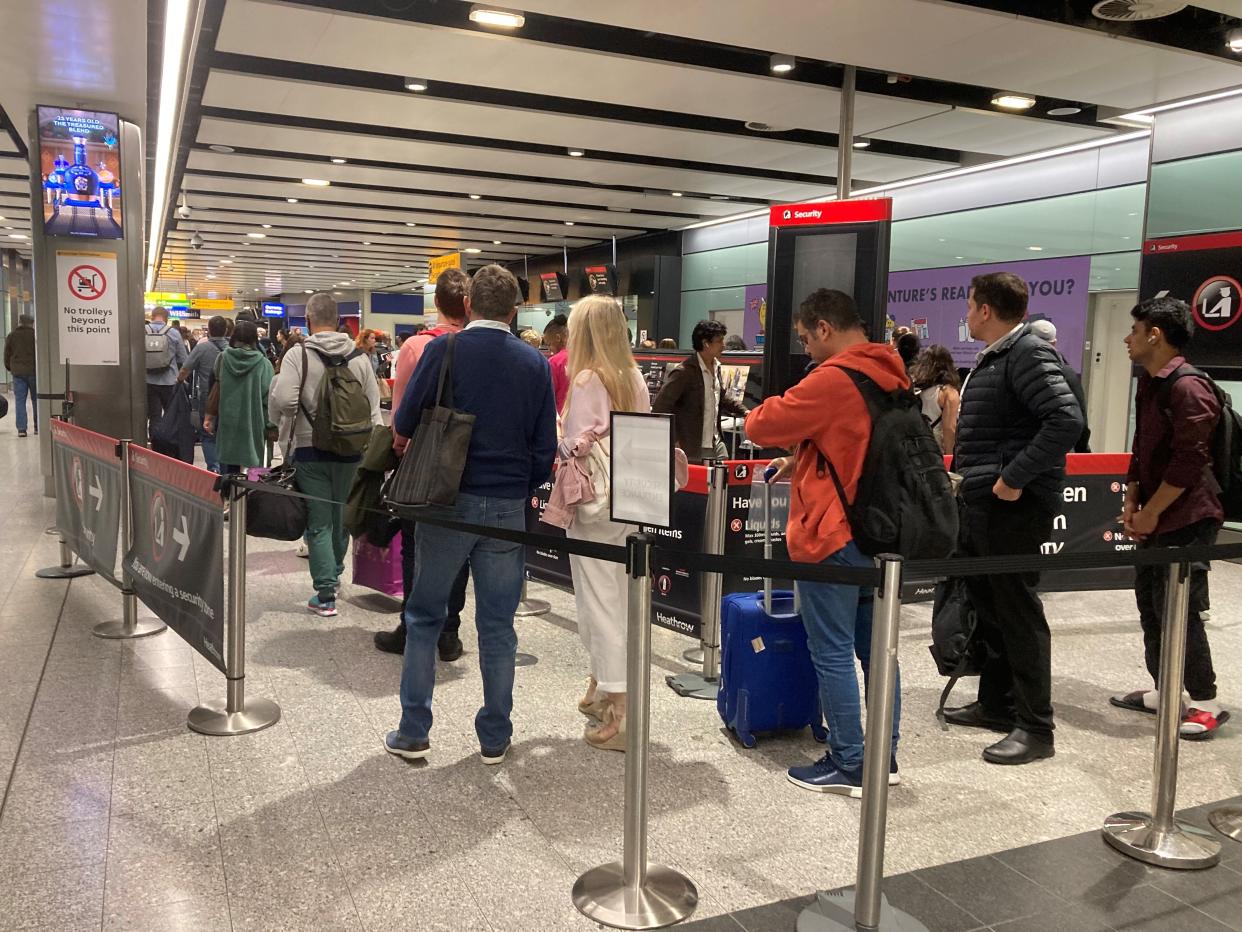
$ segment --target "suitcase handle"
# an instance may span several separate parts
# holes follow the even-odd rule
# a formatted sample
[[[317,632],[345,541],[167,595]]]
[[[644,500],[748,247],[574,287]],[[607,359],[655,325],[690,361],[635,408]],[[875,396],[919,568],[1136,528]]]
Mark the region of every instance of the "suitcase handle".
[[[764,469],[762,498],[763,514],[763,555],[765,560],[771,560],[773,552],[771,517],[772,482],[777,469],[770,465]],[[766,576],[763,580],[763,603],[765,613],[772,617],[772,579]],[[799,587],[795,580],[794,587],[793,604],[795,616],[801,614]]]

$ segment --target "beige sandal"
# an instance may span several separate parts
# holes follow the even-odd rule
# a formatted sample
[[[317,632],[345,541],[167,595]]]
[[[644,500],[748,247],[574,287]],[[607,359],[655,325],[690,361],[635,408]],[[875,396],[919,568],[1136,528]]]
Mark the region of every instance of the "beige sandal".
[[[622,710],[618,712],[618,705],[608,699],[599,725],[587,725],[584,737],[587,743],[598,749],[624,752],[626,748],[626,717],[624,707],[624,699],[620,705]]]
[[[605,707],[609,704],[605,694],[599,693],[597,681],[593,675],[589,677],[586,695],[578,703],[578,710],[584,715],[602,723]]]

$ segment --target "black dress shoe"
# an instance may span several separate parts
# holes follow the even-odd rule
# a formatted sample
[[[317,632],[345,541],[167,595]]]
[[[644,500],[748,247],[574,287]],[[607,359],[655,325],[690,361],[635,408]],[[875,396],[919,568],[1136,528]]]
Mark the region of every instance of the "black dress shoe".
[[[1052,757],[1055,753],[1053,738],[1033,735],[1021,728],[1015,728],[1008,736],[983,751],[983,758],[989,763],[1008,765],[1018,765]]]
[[[404,622],[400,622],[395,630],[379,632],[374,635],[375,647],[381,651],[399,655],[403,655],[406,637]]]
[[[438,654],[441,661],[451,662],[461,658],[463,651],[463,643],[455,632],[444,631],[438,638]]]
[[[1014,729],[1015,723],[1013,719],[992,713],[985,709],[980,702],[976,701],[966,706],[952,709],[945,709],[944,717],[947,723],[959,726],[981,728],[1007,734]]]

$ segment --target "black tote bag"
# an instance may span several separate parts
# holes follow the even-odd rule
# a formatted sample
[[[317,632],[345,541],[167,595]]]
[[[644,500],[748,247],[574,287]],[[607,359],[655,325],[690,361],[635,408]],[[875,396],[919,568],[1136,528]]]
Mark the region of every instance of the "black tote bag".
[[[435,405],[423,411],[420,424],[389,485],[388,502],[397,507],[451,506],[456,503],[468,454],[475,416],[453,408],[453,389],[452,368],[456,333],[450,333],[438,380]]]

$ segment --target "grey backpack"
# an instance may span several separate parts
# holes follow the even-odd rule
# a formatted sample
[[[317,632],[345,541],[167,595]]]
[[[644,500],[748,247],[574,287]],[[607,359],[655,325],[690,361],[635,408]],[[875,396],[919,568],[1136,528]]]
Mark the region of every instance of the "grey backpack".
[[[173,351],[168,334],[172,324],[165,324],[164,329],[153,332],[148,329],[144,336],[145,348],[146,371],[152,373],[161,372],[169,368],[173,360]]]

